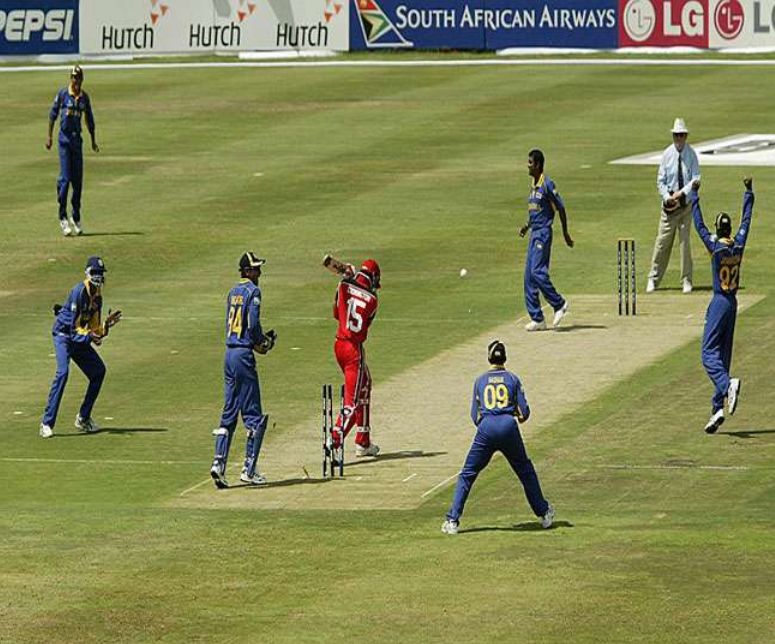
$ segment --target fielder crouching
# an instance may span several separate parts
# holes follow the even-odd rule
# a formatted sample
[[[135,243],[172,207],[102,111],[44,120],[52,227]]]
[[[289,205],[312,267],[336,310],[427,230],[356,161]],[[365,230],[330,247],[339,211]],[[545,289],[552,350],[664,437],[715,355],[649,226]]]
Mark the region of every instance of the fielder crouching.
[[[241,279],[229,292],[227,299],[226,316],[226,350],[224,364],[225,400],[219,428],[215,430],[215,456],[211,469],[211,476],[218,489],[229,487],[225,475],[230,445],[240,413],[248,434],[247,438],[245,459],[240,478],[242,482],[254,485],[266,485],[266,478],[257,471],[257,462],[269,418],[262,411],[260,389],[254,353],[266,354],[274,347],[277,335],[274,330],[263,333],[260,322],[261,291],[258,285],[262,265],[267,261],[250,252],[242,254],[239,264]]]
[[[88,378],[89,385],[75,422],[75,427],[86,433],[96,433],[100,428],[90,417],[106,374],[106,367],[92,344],[100,345],[109,332],[110,328],[121,320],[121,311],[110,312],[104,322],[101,321],[102,297],[106,269],[103,260],[99,257],[93,256],[88,259],[85,271],[86,279],[74,287],[63,305],[54,306],[56,318],[52,331],[57,364],[57,370],[50,392],[47,405],[41,421],[39,434],[43,439],[52,437],[60,405],[68,379],[71,358]]]
[[[369,259],[363,262],[361,269],[351,277],[347,277],[339,282],[333,307],[333,317],[338,321],[338,325],[334,350],[337,361],[343,372],[345,381],[344,398],[344,413],[339,415],[335,423],[334,448],[338,448],[342,441],[356,425],[356,457],[378,456],[380,448],[370,440],[370,424],[369,411],[372,383],[369,369],[366,363],[364,346],[370,326],[377,312],[378,302],[376,291],[380,288],[381,271],[377,262]]]
[[[444,534],[457,534],[461,517],[470,491],[480,472],[487,466],[495,452],[500,452],[505,456],[521,483],[532,511],[540,520],[543,528],[551,528],[556,511],[544,496],[533,464],[527,454],[517,423],[526,423],[531,413],[519,378],[504,367],[507,359],[505,345],[496,339],[488,347],[489,370],[475,380],[471,412],[471,418],[478,429],[458,478],[453,501],[441,530]]]

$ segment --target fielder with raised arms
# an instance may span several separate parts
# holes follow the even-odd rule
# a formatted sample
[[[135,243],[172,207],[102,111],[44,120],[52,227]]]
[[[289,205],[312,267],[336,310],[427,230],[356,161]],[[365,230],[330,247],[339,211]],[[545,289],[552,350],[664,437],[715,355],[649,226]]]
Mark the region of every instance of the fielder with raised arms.
[[[706,433],[715,433],[724,420],[724,402],[726,398],[729,415],[734,414],[739,400],[741,381],[737,378],[730,378],[730,371],[737,311],[737,301],[736,294],[739,287],[741,265],[751,223],[754,201],[751,178],[744,178],[744,187],[742,221],[733,239],[731,217],[725,212],[718,213],[715,224],[716,236],[711,235],[704,222],[698,193],[700,184],[696,180],[692,185],[692,205],[695,228],[711,256],[713,287],[714,294],[707,310],[702,345],[702,360],[704,368],[715,387],[712,403],[712,414],[704,429]]]

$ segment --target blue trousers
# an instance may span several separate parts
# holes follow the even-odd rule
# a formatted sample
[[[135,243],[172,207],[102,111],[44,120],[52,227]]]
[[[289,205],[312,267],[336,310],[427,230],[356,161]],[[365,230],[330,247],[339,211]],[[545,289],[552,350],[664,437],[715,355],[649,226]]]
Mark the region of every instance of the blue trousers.
[[[226,435],[220,433],[216,436],[215,451],[215,460],[226,463],[232,438],[240,415],[248,432],[248,441],[246,445],[246,455],[245,468],[251,476],[254,472],[267,424],[267,418],[262,411],[260,389],[254,353],[251,348],[227,348],[224,363],[225,400],[219,428],[226,429]]]
[[[57,370],[51,388],[46,408],[41,422],[53,428],[56,422],[59,408],[69,376],[70,359],[72,359],[90,381],[82,404],[79,413],[82,418],[87,419],[91,417],[92,410],[98,396],[106,374],[106,368],[100,356],[90,343],[74,342],[64,336],[54,335],[54,344],[57,363]]]
[[[57,193],[59,205],[59,218],[64,220],[67,216],[67,201],[69,186],[72,185],[72,217],[74,222],[80,222],[81,199],[83,180],[83,163],[82,142],[78,140],[64,140],[60,139],[59,144],[60,173],[57,182]]]
[[[553,235],[550,227],[540,229],[531,230],[524,276],[524,290],[526,309],[532,321],[540,322],[545,319],[540,304],[539,293],[543,295],[549,305],[556,311],[563,307],[566,301],[557,291],[551,281],[549,273],[552,239]]]
[[[534,467],[527,454],[516,420],[510,416],[486,416],[480,423],[462,470],[459,475],[451,507],[447,515],[448,519],[458,521],[463,512],[464,507],[472,486],[479,474],[487,465],[496,451],[503,453],[522,484],[528,501],[535,516],[542,516],[548,511],[548,502],[544,497]]]
[[[723,408],[730,380],[729,374],[732,356],[733,342],[737,311],[737,301],[735,296],[727,296],[715,293],[707,310],[702,345],[702,363],[715,388],[712,400],[712,409],[714,413]]]

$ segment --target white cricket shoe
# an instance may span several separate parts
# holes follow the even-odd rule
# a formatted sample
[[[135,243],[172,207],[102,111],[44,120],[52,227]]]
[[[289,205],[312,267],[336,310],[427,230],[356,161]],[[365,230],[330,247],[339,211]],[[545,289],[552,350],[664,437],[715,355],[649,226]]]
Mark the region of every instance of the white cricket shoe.
[[[69,223],[67,219],[60,219],[60,225],[62,232],[64,236],[70,236],[72,233]]]
[[[538,322],[532,320],[527,324],[525,326],[526,331],[531,332],[546,330],[548,326],[545,319]]]
[[[718,428],[722,425],[725,419],[723,408],[714,413],[711,417],[709,421],[704,428],[704,431],[709,434],[712,434],[716,432]]]
[[[40,427],[39,434],[41,438],[49,438],[53,436],[53,430],[50,426],[45,424],[41,424]]]
[[[683,282],[682,286],[682,290],[684,294],[689,294],[692,292],[693,286],[691,280],[687,279],[684,279]]]
[[[544,529],[550,528],[553,524],[555,516],[555,510],[552,504],[550,502],[546,512],[541,518],[541,524]]]
[[[453,535],[458,534],[459,528],[459,522],[447,518],[441,528],[441,532],[444,534]]]
[[[211,467],[210,474],[217,489],[225,489],[229,487],[225,475],[225,465],[218,461],[214,461]]]
[[[83,229],[80,224],[80,222],[75,222],[73,219],[72,224],[72,231],[74,235],[79,236],[83,234]]]
[[[738,378],[732,378],[730,381],[727,394],[727,409],[730,416],[734,414],[737,406],[741,389],[741,380]]]
[[[654,279],[649,277],[646,288],[646,293],[651,293],[655,291],[656,289],[656,283]]]
[[[246,470],[242,470],[240,477],[240,481],[246,483],[257,486],[267,485],[267,480],[265,476],[257,472],[251,477],[248,474]]]
[[[555,328],[559,326],[562,320],[567,314],[569,308],[569,304],[567,300],[566,300],[563,306],[554,313],[553,322],[553,327]]]
[[[356,457],[361,457],[376,456],[380,453],[380,449],[376,444],[372,443],[367,447],[364,447],[360,445],[356,445]]]
[[[96,433],[100,431],[100,427],[90,418],[84,419],[78,414],[74,423],[76,428],[86,433]]]

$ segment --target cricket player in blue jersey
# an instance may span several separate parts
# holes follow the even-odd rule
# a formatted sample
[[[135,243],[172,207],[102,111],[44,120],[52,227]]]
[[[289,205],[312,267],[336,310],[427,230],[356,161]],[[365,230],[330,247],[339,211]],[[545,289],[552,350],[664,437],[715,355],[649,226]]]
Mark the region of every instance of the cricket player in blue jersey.
[[[102,258],[94,256],[87,261],[85,273],[86,279],[74,287],[63,305],[54,306],[56,319],[52,330],[57,364],[57,369],[41,424],[39,433],[42,438],[51,438],[69,374],[70,359],[74,361],[90,381],[85,397],[75,421],[75,427],[87,433],[99,432],[99,427],[90,417],[106,374],[106,366],[92,345],[100,345],[108,334],[111,327],[121,320],[121,311],[109,312],[105,322],[101,322],[102,298],[106,269]]]
[[[524,277],[524,292],[527,312],[531,320],[525,327],[527,331],[538,331],[548,328],[540,304],[539,293],[543,295],[547,302],[554,309],[553,326],[557,328],[568,311],[568,302],[557,292],[549,276],[549,268],[553,233],[552,228],[556,211],[559,215],[566,244],[572,248],[575,244],[569,233],[565,206],[553,181],[544,173],[545,157],[541,150],[534,149],[529,152],[527,165],[529,174],[532,179],[532,187],[528,201],[528,222],[519,230],[520,237],[524,237],[529,229],[530,235]]]
[[[257,462],[269,417],[262,412],[260,389],[254,353],[266,354],[274,347],[277,335],[273,329],[264,334],[260,322],[261,291],[258,285],[262,265],[267,261],[250,252],[242,254],[239,264],[241,279],[228,293],[226,305],[226,349],[224,365],[225,400],[219,428],[215,432],[215,457],[211,469],[211,475],[217,488],[221,489],[229,487],[225,475],[230,445],[240,413],[247,431],[246,455],[240,478],[242,482],[254,485],[266,485],[266,478],[257,471]]]
[[[478,428],[457,483],[452,504],[441,530],[446,534],[457,534],[460,520],[470,490],[479,474],[487,465],[496,451],[503,453],[521,482],[532,510],[545,529],[551,527],[555,514],[554,508],[544,497],[533,465],[527,454],[517,423],[525,423],[531,414],[519,377],[504,368],[507,359],[505,345],[496,339],[488,347],[488,358],[491,368],[475,380],[471,412],[471,419]]]
[[[55,121],[59,116],[60,124],[58,142],[59,149],[60,171],[57,183],[60,228],[65,236],[82,234],[81,217],[81,199],[83,180],[82,129],[81,118],[85,115],[87,128],[91,138],[91,148],[96,153],[100,152],[96,141],[95,124],[89,95],[82,89],[83,79],[83,69],[77,64],[71,71],[69,86],[58,91],[50,111],[46,149],[51,149]],[[67,217],[67,198],[70,185],[72,188],[72,228]]]
[[[695,228],[711,256],[713,287],[714,294],[707,310],[702,345],[702,364],[715,387],[712,399],[712,414],[704,429],[706,433],[714,434],[724,421],[724,402],[726,398],[729,415],[735,414],[741,389],[741,379],[730,377],[733,341],[737,312],[737,301],[736,294],[739,287],[741,265],[751,223],[754,201],[752,180],[749,176],[743,180],[745,188],[741,223],[736,235],[732,238],[732,224],[730,215],[720,211],[715,220],[716,234],[711,236],[704,222],[699,199],[699,182],[695,181],[692,186],[692,203]]]

